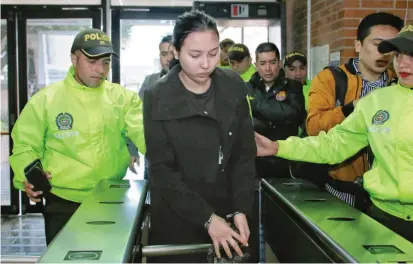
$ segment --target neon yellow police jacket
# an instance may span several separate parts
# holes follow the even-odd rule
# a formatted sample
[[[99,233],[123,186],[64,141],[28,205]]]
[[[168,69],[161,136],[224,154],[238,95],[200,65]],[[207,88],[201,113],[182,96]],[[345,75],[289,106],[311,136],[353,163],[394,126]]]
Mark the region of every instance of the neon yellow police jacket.
[[[24,190],[24,168],[37,158],[41,160],[44,170],[51,173],[52,193],[62,198],[76,202],[81,202],[95,187],[101,179],[122,179],[126,172],[130,158],[126,143],[126,135],[137,146],[140,152],[145,153],[141,100],[136,93],[127,90],[119,85],[105,81],[98,88],[89,88],[78,83],[74,78],[74,71],[71,67],[64,81],[55,83],[41,90],[30,99],[20,115],[12,131],[13,147],[13,152],[10,158],[10,163],[15,175],[13,181],[14,186],[19,189]]]
[[[254,65],[252,64],[251,63],[247,71],[240,75],[241,77],[244,81],[244,82],[248,82],[254,74],[256,71],[256,69]]]
[[[363,181],[364,189],[369,193],[373,203],[382,210],[392,215],[408,221],[413,221],[413,90],[399,85],[394,85],[373,92],[358,102],[353,113],[346,118],[343,122],[332,129],[328,133],[322,132],[316,137],[309,137],[302,139],[294,137],[279,142],[279,151],[277,156],[288,159],[318,163],[338,164],[342,162],[355,154],[364,147],[370,145],[375,156],[372,169],[364,174]]]
[[[311,80],[306,80],[306,82],[303,86],[303,92],[305,103],[305,108],[307,112],[308,110],[308,101],[309,93],[311,85]]]

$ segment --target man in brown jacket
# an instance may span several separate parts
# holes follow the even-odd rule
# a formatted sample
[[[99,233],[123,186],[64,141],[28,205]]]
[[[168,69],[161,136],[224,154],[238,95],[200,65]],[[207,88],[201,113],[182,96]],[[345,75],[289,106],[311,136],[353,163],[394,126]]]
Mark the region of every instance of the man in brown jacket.
[[[335,87],[336,85],[332,72],[328,69],[323,70],[313,79],[311,89],[309,94],[308,113],[306,124],[308,136],[317,136],[322,131],[326,132],[344,120],[347,116],[351,114],[358,100],[374,90],[387,86],[393,81],[394,74],[389,68],[393,58],[393,54],[383,54],[379,53],[377,48],[381,41],[395,37],[401,29],[403,25],[403,21],[398,17],[391,14],[381,12],[371,14],[365,17],[360,23],[357,30],[357,39],[355,42],[355,48],[358,53],[358,57],[350,60],[347,64],[339,66],[347,75],[347,89],[343,105],[338,105]],[[338,197],[349,204],[359,209],[363,209],[363,197],[355,190],[358,180],[369,169],[368,150],[364,150],[348,160],[340,164],[330,167],[329,176],[325,185],[326,190]]]

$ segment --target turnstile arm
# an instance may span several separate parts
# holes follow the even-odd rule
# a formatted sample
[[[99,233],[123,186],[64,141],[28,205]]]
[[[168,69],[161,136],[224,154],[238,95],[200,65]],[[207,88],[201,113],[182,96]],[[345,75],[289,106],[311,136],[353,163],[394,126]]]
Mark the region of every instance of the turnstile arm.
[[[157,245],[145,246],[141,248],[142,256],[144,257],[148,257],[172,255],[181,255],[207,252],[211,246],[211,244],[200,244],[178,245]]]

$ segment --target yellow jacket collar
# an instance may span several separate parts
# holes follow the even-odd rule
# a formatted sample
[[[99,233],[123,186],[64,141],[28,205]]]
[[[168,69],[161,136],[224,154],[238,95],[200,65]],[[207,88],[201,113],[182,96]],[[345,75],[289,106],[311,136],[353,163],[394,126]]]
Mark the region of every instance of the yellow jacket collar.
[[[94,87],[94,88],[83,85],[77,82],[77,81],[74,76],[75,72],[73,66],[70,67],[65,79],[65,83],[66,83],[72,88],[78,89],[78,90],[95,92],[103,90],[103,88],[105,84],[106,81],[103,81],[99,87]]]

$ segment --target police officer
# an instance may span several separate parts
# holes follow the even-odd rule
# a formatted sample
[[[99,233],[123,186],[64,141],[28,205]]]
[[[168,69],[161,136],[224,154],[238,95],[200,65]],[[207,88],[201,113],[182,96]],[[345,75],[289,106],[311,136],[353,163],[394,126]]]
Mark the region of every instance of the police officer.
[[[316,137],[310,137],[302,139],[295,137],[280,141],[274,142],[256,133],[256,139],[259,156],[268,156],[275,155],[279,157],[288,159],[329,164],[337,164],[349,158],[369,144],[375,157],[372,170],[365,173],[363,177],[363,187],[369,194],[372,204],[368,211],[372,217],[400,235],[413,242],[413,192],[412,188],[413,154],[413,61],[413,25],[408,25],[403,28],[397,37],[382,41],[377,48],[379,52],[384,54],[395,51],[394,67],[399,79],[398,84],[379,89],[362,98],[355,106],[354,111],[340,124],[331,129],[328,133],[322,132]]]
[[[64,80],[50,85],[41,90],[30,99],[21,113],[12,131],[13,153],[10,158],[10,163],[15,175],[13,181],[15,187],[25,192],[32,201],[40,202],[41,191],[33,192],[33,186],[25,178],[24,169],[34,160],[39,159],[52,185],[51,193],[45,196],[46,201],[43,214],[45,221],[46,241],[48,245],[82,202],[92,191],[101,179],[121,179],[125,175],[130,157],[126,145],[126,136],[128,136],[143,154],[145,150],[141,106],[141,102],[136,93],[129,91],[120,85],[108,82],[106,78],[110,68],[111,56],[114,52],[111,42],[105,33],[96,29],[88,29],[81,32],[75,37],[71,50],[71,66]]]
[[[239,73],[242,79],[246,82],[248,82],[252,76],[256,71],[256,69],[253,64],[249,49],[246,45],[239,43],[240,44],[235,44],[231,46],[228,50],[228,56],[230,63],[231,68],[235,71]]]
[[[284,66],[286,77],[300,82],[303,86],[303,93],[305,101],[305,108],[308,109],[308,100],[309,92],[311,84],[311,80],[307,80],[307,59],[304,53],[296,51],[287,54],[284,59]]]
[[[250,100],[251,110],[254,122],[254,130],[274,140],[280,139],[284,139],[290,136],[297,135],[299,125],[302,124],[305,117],[304,102],[302,91],[302,86],[299,82],[285,78],[284,74],[281,70],[280,51],[274,43],[267,42],[259,44],[255,51],[256,61],[255,65],[257,70],[252,76],[247,84],[250,89]],[[258,178],[269,177],[274,177],[283,178],[290,177],[289,162],[285,160],[274,157],[257,157],[255,161]],[[258,188],[256,188],[254,204],[254,213],[252,223],[257,228],[259,224],[258,218],[259,212],[259,195]],[[254,235],[251,239],[251,243],[258,244],[258,237]],[[260,256],[261,262],[265,262],[263,249],[261,247]]]
[[[285,78],[280,72],[282,64],[280,60],[280,53],[278,48],[274,43],[266,42],[261,44],[255,49],[257,73],[253,74],[248,84],[251,89],[250,95],[250,100],[255,131],[268,137],[273,140],[287,139],[287,137],[297,135],[299,126],[303,123],[305,117],[304,100],[301,83]],[[256,160],[256,166],[258,178],[267,177],[277,177],[281,178],[290,177],[289,168],[289,163],[285,160],[274,157],[258,157]]]
[[[231,68],[229,61],[228,54],[228,50],[231,46],[235,44],[233,40],[227,38],[227,39],[222,40],[219,45],[220,47],[220,62],[218,65],[218,67],[223,68]]]
[[[322,131],[328,132],[331,128],[343,122],[353,111],[355,106],[359,100],[371,92],[390,85],[394,78],[394,73],[389,68],[393,59],[393,54],[381,54],[377,48],[381,41],[396,37],[403,25],[403,20],[398,16],[384,12],[375,12],[368,15],[361,20],[356,30],[355,49],[359,55],[334,69],[324,69],[313,78],[309,94],[308,107],[308,114],[306,122],[306,133],[310,136],[316,136]],[[340,199],[360,210],[364,211],[368,202],[363,191],[356,182],[371,168],[372,158],[371,151],[368,147],[339,164],[333,164],[329,166],[311,166],[307,170],[317,170],[319,175],[325,175],[315,183]],[[341,92],[336,93],[336,89]]]

